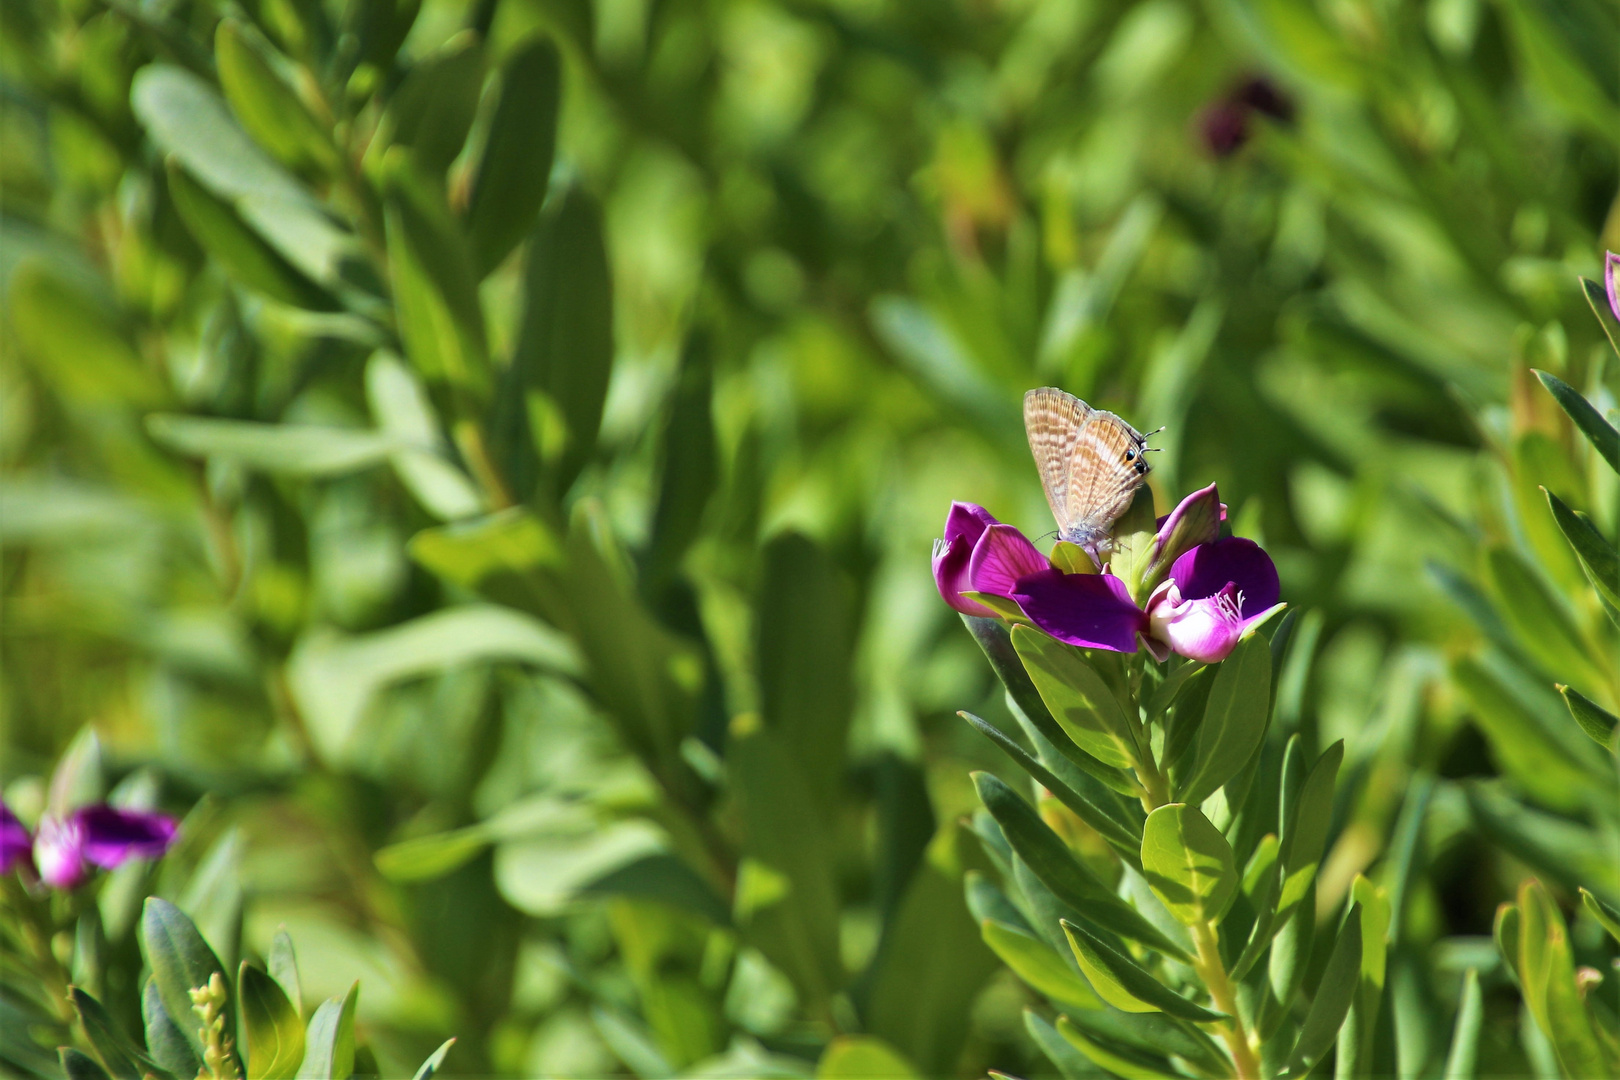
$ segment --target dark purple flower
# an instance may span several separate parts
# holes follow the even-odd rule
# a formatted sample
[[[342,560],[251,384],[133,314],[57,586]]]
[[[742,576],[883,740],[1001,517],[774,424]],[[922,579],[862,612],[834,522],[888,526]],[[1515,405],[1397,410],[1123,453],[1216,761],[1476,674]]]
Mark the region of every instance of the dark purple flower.
[[[32,846],[32,840],[27,829],[2,801],[0,804],[0,874],[9,873],[14,865],[28,857]]]
[[[1285,123],[1291,122],[1294,116],[1294,102],[1275,83],[1263,76],[1251,76],[1237,87],[1229,96],[1230,100]]]
[[[131,858],[155,858],[163,854],[174,841],[177,825],[175,819],[163,814],[121,809],[103,804],[78,809],[63,817],[47,816],[41,820],[33,846],[34,859],[42,880],[56,889],[72,889],[83,881],[92,865],[106,869],[114,868]]]
[[[962,596],[963,592],[972,591],[969,570],[975,546],[990,526],[1000,523],[982,507],[971,503],[953,502],[946,521],[943,539],[935,541],[933,552],[933,570],[937,586],[945,602],[961,614],[980,617],[995,617],[996,613],[987,607]]]
[[[1187,495],[1172,512],[1159,520],[1156,534],[1149,552],[1148,566],[1143,578],[1144,588],[1150,591],[1156,586],[1169,569],[1182,555],[1200,545],[1214,542],[1219,536],[1221,522],[1225,517],[1225,506],[1220,502],[1216,484]]]
[[[1620,322],[1620,282],[1617,282],[1617,275],[1620,275],[1620,255],[1612,252],[1606,252],[1605,261],[1604,280],[1607,297],[1611,310],[1616,320]]]
[[[1201,112],[1197,124],[1199,132],[1207,149],[1217,158],[1225,158],[1236,152],[1249,138],[1248,110],[1241,105],[1226,101],[1221,101],[1208,106]]]
[[[969,569],[970,587],[975,591],[1005,597],[1013,596],[1021,580],[1030,575],[1048,571],[1051,564],[1021,532],[1012,526],[998,523],[987,528],[974,549]]]
[[[1152,651],[1163,660],[1171,651],[1205,663],[1219,662],[1231,653],[1246,632],[1280,608],[1280,584],[1273,562],[1259,546],[1248,539],[1230,538],[1197,546],[1176,560],[1167,579],[1155,589],[1147,604]]]
[[[1138,634],[1147,631],[1147,618],[1132,600],[1126,584],[1111,573],[1087,574],[1065,574],[1055,569],[1048,569],[1020,579],[1012,597],[1035,625],[1058,640],[1077,646],[1129,653],[1136,651]]]

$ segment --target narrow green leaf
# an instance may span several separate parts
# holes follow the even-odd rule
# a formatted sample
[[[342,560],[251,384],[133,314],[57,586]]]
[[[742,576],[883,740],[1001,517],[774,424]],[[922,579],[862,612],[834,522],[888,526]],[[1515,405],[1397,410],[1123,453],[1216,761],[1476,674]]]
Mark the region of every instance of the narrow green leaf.
[[[1105,941],[1082,926],[1066,921],[1062,925],[1081,969],[1097,994],[1110,1004],[1127,1012],[1161,1011],[1170,1015],[1195,1022],[1211,1022],[1221,1019],[1224,1014],[1209,1010],[1180,996],[1140,966],[1132,957],[1115,949]]]
[[[1587,578],[1600,595],[1611,607],[1620,606],[1620,557],[1593,525],[1586,514],[1571,509],[1553,493],[1543,489],[1556,522],[1574,551]]]
[[[1331,822],[1334,787],[1339,766],[1343,757],[1343,743],[1341,739],[1324,751],[1307,775],[1290,818],[1284,822],[1280,853],[1283,875],[1277,906],[1277,923],[1279,927],[1298,906],[1315,877]]]
[[[1050,998],[1061,1007],[1084,1010],[1101,1008],[1101,1002],[1090,986],[1076,974],[1070,966],[1039,939],[1010,925],[988,918],[981,921],[981,932],[984,941],[1009,968],[1032,988]]]
[[[414,1075],[413,1080],[430,1080],[438,1072],[451,1048],[456,1042],[456,1038],[450,1038],[438,1047],[431,1056],[425,1059]]]
[[[61,1066],[67,1080],[111,1080],[107,1072],[94,1059],[80,1051],[69,1047],[61,1047],[58,1052]]]
[[[440,520],[453,521],[471,517],[485,510],[484,498],[468,475],[452,461],[442,427],[423,385],[399,357],[385,349],[374,352],[366,365],[366,390],[368,405],[379,428],[403,446],[390,457],[396,473],[424,508]]]
[[[1560,684],[1556,688],[1563,697],[1573,717],[1583,732],[1606,749],[1613,747],[1615,729],[1620,723],[1620,719],[1570,687]]]
[[[1084,913],[1084,917],[1101,927],[1140,942],[1179,959],[1187,958],[1185,952],[1106,886],[1072,854],[1062,840],[1040,818],[1037,812],[1002,781],[990,774],[978,771],[972,775],[982,802],[1001,827],[1012,846],[1034,874],[1061,900]]]
[[[1106,1046],[1077,1029],[1067,1016],[1059,1016],[1056,1027],[1059,1034],[1094,1064],[1126,1080],[1176,1080],[1177,1074],[1166,1060]]]
[[[1079,650],[1030,627],[1019,626],[1012,629],[1011,641],[1048,710],[1065,732],[1081,749],[1104,764],[1118,768],[1132,768],[1140,753],[1137,736],[1117,699]]]
[[[1469,968],[1465,975],[1459,1001],[1451,1044],[1444,1067],[1443,1080],[1475,1080],[1477,1072],[1479,1041],[1484,1019],[1483,998],[1477,969]]]
[[[216,974],[229,985],[219,960],[188,917],[174,905],[157,897],[150,897],[145,901],[139,931],[141,951],[150,970],[164,1011],[184,1036],[191,1050],[200,1056],[202,1044],[197,1039],[190,990],[207,986]],[[235,1040],[234,1008],[224,1010],[225,1034]]]
[[[385,122],[392,145],[409,148],[426,175],[440,177],[459,154],[475,119],[484,73],[483,49],[476,33],[466,30],[452,37],[444,46],[413,63],[388,105]]]
[[[283,927],[274,935],[267,961],[268,973],[277,982],[297,1014],[301,1017],[303,1013],[301,984],[293,941]]]
[[[1504,902],[1498,906],[1493,922],[1492,937],[1496,946],[1515,982],[1522,987],[1523,979],[1520,969],[1521,950],[1521,913],[1518,905],[1510,902]]]
[[[306,1049],[302,1063],[296,1074],[299,1080],[348,1080],[354,1070],[356,1044],[355,1033],[355,1013],[360,985],[356,981],[343,998],[330,998],[321,1004],[309,1021],[306,1034]]]
[[[238,969],[238,1000],[243,1028],[243,1048],[247,1055],[247,1080],[290,1080],[297,1075],[305,1050],[305,1032],[302,1019],[277,982],[266,973],[244,961]]]
[[[148,1052],[161,1067],[177,1077],[195,1077],[202,1068],[202,1060],[199,1053],[178,1025],[173,1021],[164,1005],[156,978],[149,976],[143,988],[141,1003],[145,1041]],[[194,1020],[194,1014],[188,1013],[188,1020]]]
[[[1606,290],[1602,284],[1591,279],[1580,277],[1583,291],[1611,346],[1616,352],[1620,354],[1620,325],[1609,306]]]
[[[1179,795],[1181,800],[1196,807],[1239,772],[1247,764],[1263,740],[1270,715],[1271,672],[1270,643],[1257,633],[1246,640],[1217,668],[1202,722],[1199,728],[1188,779]]]
[[[531,230],[544,198],[552,168],[561,82],[559,53],[549,38],[538,37],[514,49],[500,73],[499,96],[469,199],[466,224],[475,268],[480,277],[489,274]]]
[[[24,356],[54,390],[70,401],[152,407],[165,399],[167,391],[132,346],[125,324],[111,303],[64,276],[41,256],[24,256],[12,272],[6,294],[8,321]]]
[[[1620,432],[1606,421],[1593,405],[1566,383],[1547,372],[1538,370],[1534,373],[1615,472],[1620,472]]]
[[[1098,833],[1128,862],[1140,870],[1141,838],[1118,820],[1060,780],[998,729],[973,714],[964,711],[957,714],[994,742],[1018,765]]]
[[[1532,878],[1522,884],[1519,891],[1519,964],[1524,1000],[1539,1028],[1551,1042],[1564,1073],[1571,1077],[1602,1077],[1608,1071],[1582,995],[1576,985],[1574,960],[1563,917],[1545,887]]]
[[[1089,1060],[1080,1053],[1075,1046],[1063,1038],[1051,1024],[1032,1009],[1026,1008],[1024,1012],[1025,1028],[1034,1043],[1056,1067],[1063,1080],[1094,1080],[1097,1075],[1096,1069]]]
[[[1357,910],[1353,907],[1342,926],[1325,970],[1317,987],[1298,1039],[1282,1075],[1286,1078],[1304,1076],[1332,1046],[1356,995],[1363,961],[1362,920]]]
[[[124,1037],[103,1006],[92,996],[77,986],[70,988],[70,996],[81,1024],[100,1060],[114,1080],[141,1080],[148,1060],[139,1051],[127,1046]]]
[[[230,461],[249,468],[290,475],[331,476],[357,472],[384,462],[401,446],[393,436],[367,430],[309,425],[273,424],[158,413],[147,417],[147,429],[155,441],[181,454]]]
[[[1195,1024],[1159,1012],[1131,1013],[1108,1007],[1085,1010],[1069,1010],[1065,1014],[1073,1027],[1100,1044],[1136,1052],[1156,1059],[1173,1055],[1183,1058],[1205,1076],[1221,1076],[1231,1071],[1231,1061],[1225,1050]]]
[[[336,169],[340,160],[327,129],[316,121],[296,94],[275,70],[272,47],[250,26],[230,17],[220,21],[215,33],[215,56],[220,82],[226,98],[244,129],[263,147],[284,164],[296,169],[313,166],[326,170]]]
[[[1196,807],[1178,803],[1160,806],[1149,815],[1144,829],[1141,857],[1146,879],[1155,894],[1178,921],[1187,926],[1219,920],[1236,894],[1240,882],[1230,844]]]
[[[1620,910],[1600,899],[1589,890],[1583,887],[1579,890],[1583,906],[1587,911],[1616,941],[1620,943]]]

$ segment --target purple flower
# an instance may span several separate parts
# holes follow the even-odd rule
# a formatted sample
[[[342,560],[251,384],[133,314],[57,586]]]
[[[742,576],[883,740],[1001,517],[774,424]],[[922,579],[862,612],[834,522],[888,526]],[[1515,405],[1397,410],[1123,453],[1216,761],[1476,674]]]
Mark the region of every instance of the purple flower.
[[[1172,651],[1203,663],[1216,663],[1230,654],[1246,632],[1281,607],[1279,603],[1280,587],[1275,567],[1268,555],[1250,539],[1230,538],[1197,546],[1176,559],[1167,579],[1154,590],[1147,604],[1151,651],[1162,660]]]
[[[32,842],[27,829],[2,801],[0,803],[0,874],[9,873],[13,866],[21,860],[26,858],[31,850]]]
[[[1171,566],[1184,554],[1197,546],[1214,542],[1219,536],[1220,524],[1225,518],[1226,507],[1220,502],[1216,484],[1212,484],[1186,496],[1172,512],[1159,520],[1156,534],[1149,552],[1148,566],[1143,577],[1143,589],[1150,590],[1157,585]]]
[[[953,502],[946,521],[943,539],[935,541],[933,551],[933,570],[937,586],[945,602],[959,613],[980,617],[995,617],[996,613],[987,607],[962,596],[963,592],[972,590],[969,571],[974,548],[988,527],[999,524],[983,507],[971,503]]]
[[[1146,617],[1133,601],[1124,582],[1111,573],[1087,574],[1065,574],[1055,569],[1047,569],[1020,579],[1012,597],[1035,625],[1056,639],[1076,646],[1130,653],[1137,651],[1137,636],[1148,629]]]
[[[155,858],[163,854],[174,841],[178,825],[173,818],[163,814],[117,808],[103,804],[78,808],[64,817],[48,815],[41,820],[32,847],[34,861],[42,880],[56,889],[73,889],[88,876],[90,866],[112,869],[131,858]]]
[[[1286,124],[1292,121],[1295,112],[1293,100],[1274,83],[1263,76],[1251,76],[1236,85],[1224,95],[1204,108],[1198,118],[1198,129],[1206,146],[1214,156],[1224,158],[1234,153],[1248,141],[1251,131],[1250,118],[1255,112]]]
[[[1607,297],[1611,310],[1616,320],[1620,322],[1620,282],[1617,282],[1617,275],[1620,275],[1620,255],[1612,252],[1606,252],[1605,261],[1604,280]]]

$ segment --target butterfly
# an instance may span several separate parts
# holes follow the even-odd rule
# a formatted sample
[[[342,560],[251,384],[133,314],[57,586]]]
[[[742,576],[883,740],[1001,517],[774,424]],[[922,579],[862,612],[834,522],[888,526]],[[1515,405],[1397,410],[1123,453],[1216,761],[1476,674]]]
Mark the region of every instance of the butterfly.
[[[1061,539],[1095,551],[1108,551],[1112,545],[1110,531],[1151,471],[1144,457],[1146,437],[1114,413],[1094,409],[1080,399],[1058,388],[1044,387],[1028,391],[1024,398],[1024,419],[1027,436]]]

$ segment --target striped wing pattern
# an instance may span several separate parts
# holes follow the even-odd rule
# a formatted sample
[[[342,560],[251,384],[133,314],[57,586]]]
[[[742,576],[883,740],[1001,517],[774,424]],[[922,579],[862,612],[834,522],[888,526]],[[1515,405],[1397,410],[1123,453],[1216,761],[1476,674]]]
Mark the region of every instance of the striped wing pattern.
[[[1030,448],[1040,473],[1047,499],[1063,539],[1085,546],[1094,546],[1105,540],[1115,520],[1128,508],[1137,488],[1143,483],[1149,469],[1142,455],[1144,437],[1116,414],[1093,409],[1080,399],[1055,387],[1030,390],[1024,398],[1024,418]]]

